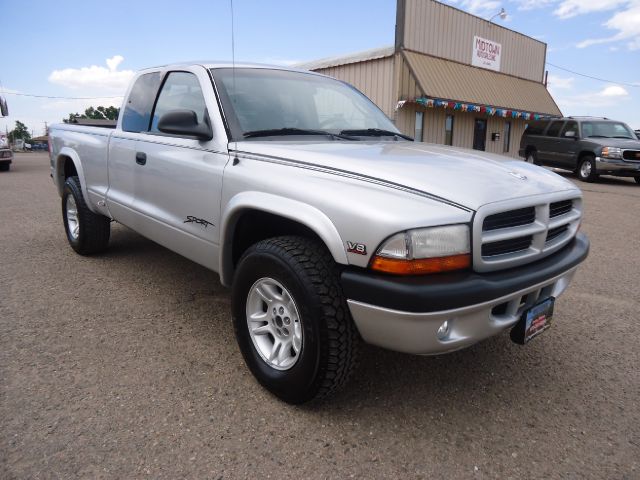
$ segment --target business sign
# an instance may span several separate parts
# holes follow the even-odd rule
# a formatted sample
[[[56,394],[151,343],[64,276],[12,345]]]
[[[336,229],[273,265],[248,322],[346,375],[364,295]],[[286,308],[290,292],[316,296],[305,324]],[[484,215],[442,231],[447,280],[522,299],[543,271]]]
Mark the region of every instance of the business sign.
[[[472,65],[478,67],[489,69],[496,71],[500,71],[501,51],[501,44],[474,35],[472,55]]]

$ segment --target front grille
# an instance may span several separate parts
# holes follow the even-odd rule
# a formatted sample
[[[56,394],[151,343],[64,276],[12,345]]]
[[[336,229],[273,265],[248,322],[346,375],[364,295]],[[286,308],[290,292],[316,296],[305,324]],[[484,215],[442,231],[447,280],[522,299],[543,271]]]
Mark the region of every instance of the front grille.
[[[7,151],[0,151],[0,158],[10,158],[12,155],[11,151],[5,150]]]
[[[558,202],[554,202],[550,204],[550,217],[552,218],[568,213],[572,210],[573,206],[573,200],[565,200]]]
[[[623,159],[628,160],[636,161],[640,162],[640,150],[624,150],[623,153]]]
[[[558,237],[568,230],[569,226],[569,225],[565,224],[558,227],[554,228],[548,230],[546,238],[546,242],[549,242],[554,239]]]
[[[488,243],[482,245],[482,256],[487,257],[512,253],[527,249],[530,247],[532,240],[532,236],[525,236],[511,239]]]
[[[514,200],[489,204],[478,209],[474,217],[473,234],[473,267],[478,273],[506,269],[536,261],[549,255],[563,247],[575,236],[580,222],[582,210],[582,200],[578,197],[571,197],[567,194],[557,194],[539,196],[535,199],[521,199],[514,205]]]
[[[483,231],[488,231],[530,224],[535,221],[535,207],[527,207],[524,208],[503,212],[486,217],[483,224]]]

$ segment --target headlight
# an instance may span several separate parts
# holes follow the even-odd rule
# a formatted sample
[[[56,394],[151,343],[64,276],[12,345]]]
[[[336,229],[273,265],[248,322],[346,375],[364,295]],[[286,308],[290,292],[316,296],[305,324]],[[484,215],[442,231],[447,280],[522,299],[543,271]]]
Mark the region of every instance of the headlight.
[[[621,159],[622,157],[622,152],[621,148],[615,147],[603,147],[601,154],[601,157],[608,158],[617,159]]]
[[[389,273],[407,275],[435,273],[469,268],[471,264],[470,247],[470,234],[468,225],[452,225],[411,230],[396,234],[386,240],[377,250],[371,261],[370,267],[374,270]]]

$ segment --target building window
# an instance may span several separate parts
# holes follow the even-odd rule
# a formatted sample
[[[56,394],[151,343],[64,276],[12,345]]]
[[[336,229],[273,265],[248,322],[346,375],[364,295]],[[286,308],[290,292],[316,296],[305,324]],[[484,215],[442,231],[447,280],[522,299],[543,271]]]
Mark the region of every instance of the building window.
[[[445,145],[453,145],[453,136],[454,116],[452,115],[447,115],[445,121]]]
[[[415,111],[415,126],[414,141],[419,142],[423,142],[423,126],[424,116],[422,111]]]
[[[504,131],[503,148],[503,152],[508,153],[510,149],[511,124],[511,123],[512,122],[509,121],[505,122]]]

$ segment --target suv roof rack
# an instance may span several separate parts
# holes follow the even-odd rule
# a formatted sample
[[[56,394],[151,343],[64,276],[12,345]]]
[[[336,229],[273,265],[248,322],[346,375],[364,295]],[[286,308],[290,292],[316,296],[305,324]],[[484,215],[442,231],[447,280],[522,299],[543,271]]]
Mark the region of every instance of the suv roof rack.
[[[570,116],[566,118],[575,119],[583,119],[587,118],[590,119],[594,118],[606,120],[610,120],[606,117],[588,116]]]

